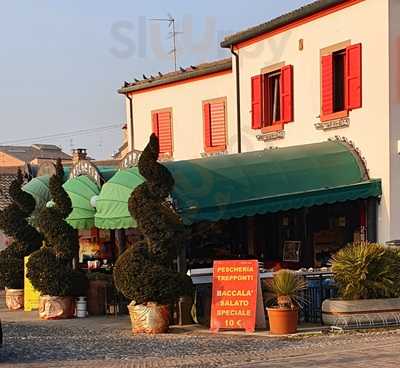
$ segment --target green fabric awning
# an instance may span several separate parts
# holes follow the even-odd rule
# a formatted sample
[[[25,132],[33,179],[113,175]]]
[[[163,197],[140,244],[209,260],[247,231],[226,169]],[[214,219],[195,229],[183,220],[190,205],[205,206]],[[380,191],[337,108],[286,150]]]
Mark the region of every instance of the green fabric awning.
[[[24,185],[22,189],[26,192],[32,195],[35,200],[36,204],[35,210],[31,217],[35,217],[40,210],[46,206],[47,202],[51,200],[49,189],[49,176],[46,175],[44,176],[34,178]]]
[[[96,227],[104,229],[124,229],[133,228],[137,226],[136,222],[131,216],[128,209],[128,200],[133,190],[144,181],[143,177],[139,174],[137,166],[132,168],[118,171],[108,182],[104,184],[96,203],[96,207],[97,211],[95,217],[95,223]]]
[[[175,187],[172,194],[178,211],[186,224],[204,221],[214,221],[275,212],[372,197],[381,196],[381,180],[369,180],[364,164],[354,149],[346,143],[330,141],[328,142],[208,158],[164,163],[175,178]]]
[[[96,184],[88,176],[78,176],[78,177],[67,180],[63,186],[71,200],[72,204],[73,210],[66,220],[70,225],[76,229],[90,229],[95,226],[94,221],[96,210],[91,204],[91,199],[95,196],[99,196],[100,190]]]

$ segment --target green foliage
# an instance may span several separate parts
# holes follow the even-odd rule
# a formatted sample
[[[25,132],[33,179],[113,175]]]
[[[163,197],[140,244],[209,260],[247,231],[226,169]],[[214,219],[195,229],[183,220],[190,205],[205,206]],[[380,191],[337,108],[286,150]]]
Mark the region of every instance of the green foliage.
[[[31,281],[33,286],[43,295],[60,296],[74,296],[85,295],[87,287],[87,277],[82,273],[73,269],[73,259],[78,259],[79,245],[78,233],[64,220],[72,212],[72,206],[70,198],[63,188],[63,181],[64,171],[60,160],[58,159],[56,167],[56,174],[51,177],[49,183],[50,194],[56,206],[49,208],[45,208],[39,213],[38,220],[38,225],[40,230],[44,235],[46,245],[32,254],[27,264],[28,272],[28,277]]]
[[[138,304],[144,304],[151,301],[161,304],[167,304],[173,302],[182,295],[191,295],[192,291],[192,286],[191,279],[184,274],[176,272],[154,261],[153,256],[148,250],[145,245],[133,246],[124,252],[115,265],[114,280],[117,287],[124,295],[128,299],[133,300]]]
[[[35,209],[35,201],[33,197],[21,189],[24,181],[21,170],[18,170],[17,178],[11,184],[9,190],[9,195],[12,201],[10,205],[0,212],[0,228],[6,234],[15,240],[12,244],[0,253],[0,287],[19,289],[23,289],[24,267],[24,257],[39,249],[42,243],[42,236],[35,228],[28,223],[27,219]]]
[[[129,201],[129,209],[132,216],[136,219],[138,227],[144,238],[144,242],[136,245],[126,251],[121,255],[114,268],[114,279],[116,287],[129,299],[133,300],[138,304],[144,304],[148,302],[156,302],[160,304],[171,303],[181,296],[192,294],[192,283],[190,278],[173,270],[173,261],[183,244],[185,229],[179,217],[166,200],[172,190],[174,183],[173,177],[167,169],[157,161],[159,153],[159,144],[158,139],[153,133],[148,144],[140,157],[138,165],[140,174],[147,180],[134,190]]]
[[[348,246],[339,251],[332,259],[332,268],[335,280],[338,285],[340,294],[342,298],[349,300],[400,297],[400,255],[399,251],[391,249],[379,244],[371,243],[356,243]]]
[[[268,284],[268,288],[276,295],[279,306],[284,308],[288,307],[292,307],[301,303],[302,299],[300,293],[308,286],[304,279],[295,274],[295,272],[286,269],[282,269],[275,273],[272,281]]]
[[[86,294],[87,286],[87,277],[81,272],[76,270],[72,270],[70,266],[62,259],[56,256],[52,248],[51,248],[45,246],[31,255],[27,265],[28,271],[27,277],[34,283],[35,288],[40,291],[42,295],[61,296],[80,296]]]

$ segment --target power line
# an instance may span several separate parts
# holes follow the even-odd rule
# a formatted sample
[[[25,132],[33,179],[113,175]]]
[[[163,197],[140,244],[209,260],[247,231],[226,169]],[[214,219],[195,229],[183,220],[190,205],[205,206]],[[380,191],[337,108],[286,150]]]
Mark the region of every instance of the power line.
[[[69,138],[76,136],[84,136],[116,129],[117,128],[121,128],[121,124],[116,124],[94,128],[88,129],[84,129],[73,131],[55,134],[43,136],[27,138],[11,140],[0,142],[0,145],[15,144],[28,142],[32,142],[37,143],[40,141],[52,139]]]

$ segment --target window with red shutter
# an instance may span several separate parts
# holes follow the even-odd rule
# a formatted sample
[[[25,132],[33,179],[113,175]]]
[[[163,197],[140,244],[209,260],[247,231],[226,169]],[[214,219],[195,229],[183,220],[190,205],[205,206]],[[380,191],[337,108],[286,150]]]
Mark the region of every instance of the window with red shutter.
[[[322,101],[321,106],[321,117],[332,114],[334,112],[333,99],[334,92],[333,91],[333,55],[325,55],[327,56],[322,56],[321,61],[321,80],[322,78],[321,85],[322,89],[321,96]]]
[[[347,109],[356,109],[362,107],[362,67],[361,44],[357,44],[351,46],[346,49],[346,85],[347,89],[346,98],[347,96],[346,103]]]
[[[262,98],[261,109],[261,122],[258,126],[258,129],[264,128],[270,130],[283,129],[283,124],[293,121],[293,65],[288,65],[260,76],[262,88],[259,94]],[[253,93],[253,96],[257,95],[257,93]],[[253,107],[254,105],[254,97],[253,99]]]
[[[361,44],[357,44],[348,47],[340,49],[327,55],[321,56],[321,120],[323,121],[335,119],[341,117],[348,116],[348,111],[362,107],[362,67]]]
[[[160,154],[166,156],[172,157],[173,151],[173,146],[172,123],[172,115],[170,110],[162,110],[160,111],[153,112],[152,117],[153,132],[156,134],[159,139],[160,150]]]
[[[262,125],[262,75],[258,75],[251,78],[251,90],[252,110],[251,109],[252,116],[252,129],[261,129]]]
[[[226,101],[223,97],[223,99],[214,100],[203,104],[204,128],[204,136],[205,152],[214,152],[226,150]]]
[[[281,103],[281,122],[286,123],[293,121],[293,65],[288,65],[281,69],[280,83],[281,97],[280,95]]]

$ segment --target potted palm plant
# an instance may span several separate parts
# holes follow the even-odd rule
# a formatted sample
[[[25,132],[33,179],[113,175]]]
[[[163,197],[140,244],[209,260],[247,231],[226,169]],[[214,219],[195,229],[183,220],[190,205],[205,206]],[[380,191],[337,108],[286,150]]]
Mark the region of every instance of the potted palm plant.
[[[24,179],[21,170],[18,170],[17,177],[11,184],[9,190],[9,195],[11,199],[10,205],[0,212],[0,228],[9,236],[13,239],[13,243],[0,253],[0,287],[6,289],[6,304],[9,310],[15,310],[22,309],[24,305],[24,257],[28,256],[34,251],[40,248],[42,243],[42,236],[34,227],[30,225],[27,219],[35,209],[35,201],[33,197],[21,189]]]
[[[134,333],[162,333],[167,332],[169,325],[169,305],[175,303],[181,296],[192,295],[192,283],[189,277],[174,270],[173,261],[176,257],[184,239],[184,227],[180,219],[167,201],[174,184],[173,177],[165,167],[157,162],[159,151],[159,142],[157,137],[153,134],[138,162],[139,172],[147,180],[134,190],[129,201],[129,208],[131,215],[135,218],[144,240],[128,249],[121,255],[115,265],[113,274],[116,287],[127,299],[132,300],[129,309]]]
[[[298,321],[298,311],[301,301],[300,293],[307,287],[306,282],[292,271],[283,269],[275,273],[272,281],[268,284],[268,288],[275,294],[276,298],[277,306],[267,308],[270,328],[270,333],[282,335],[295,333],[297,331]]]
[[[379,326],[383,323],[389,324],[400,320],[400,251],[380,244],[363,242],[351,244],[341,250],[332,257],[332,270],[339,294],[339,298],[325,300],[322,305],[322,312],[323,322],[328,325],[343,326],[349,326],[355,324],[360,327],[364,324]]]

